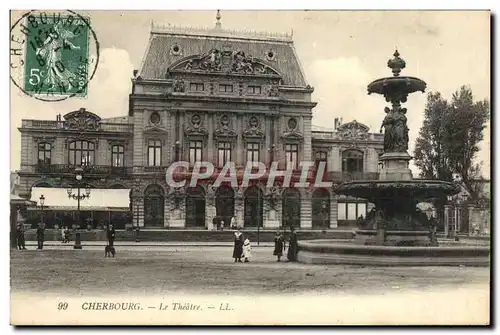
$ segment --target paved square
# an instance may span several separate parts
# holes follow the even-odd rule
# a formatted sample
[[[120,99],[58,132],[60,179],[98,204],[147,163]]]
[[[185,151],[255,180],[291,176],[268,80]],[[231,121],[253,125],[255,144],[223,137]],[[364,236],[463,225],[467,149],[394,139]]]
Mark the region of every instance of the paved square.
[[[272,255],[272,247],[254,247],[251,263],[232,263],[232,247],[198,247],[194,246],[176,247],[143,247],[139,246],[117,247],[117,258],[104,258],[104,247],[88,247],[81,251],[67,248],[19,251],[11,251],[11,286],[13,292],[62,293],[76,296],[99,293],[112,294],[164,294],[168,293],[185,294],[218,294],[222,295],[239,294],[325,294],[347,293],[352,294],[382,294],[386,292],[413,290],[462,288],[468,285],[478,285],[488,289],[490,281],[490,268],[456,267],[395,267],[329,266],[282,262],[278,263]]]

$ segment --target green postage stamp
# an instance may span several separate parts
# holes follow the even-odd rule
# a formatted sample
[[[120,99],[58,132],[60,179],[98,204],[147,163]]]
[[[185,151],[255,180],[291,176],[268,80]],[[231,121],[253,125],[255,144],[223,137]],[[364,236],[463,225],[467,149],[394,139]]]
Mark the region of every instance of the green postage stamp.
[[[41,20],[27,21],[31,29],[36,29],[36,33],[29,34],[26,47],[25,61],[24,88],[26,92],[37,94],[56,92],[61,95],[74,95],[85,96],[87,92],[88,60],[88,50],[89,30],[87,24],[81,18],[75,18],[72,22],[69,16],[56,18],[49,16],[44,24]]]
[[[98,58],[98,44],[90,25],[90,19],[72,12],[60,13],[33,12],[26,14],[14,24],[19,36],[15,41],[13,31],[11,45],[11,60],[13,55],[14,42],[22,43],[22,51],[14,51],[14,53],[23,54],[19,62],[22,66],[19,70],[18,79],[14,80],[15,84],[27,94],[42,100],[53,101],[62,100],[71,97],[86,97],[88,89],[88,83],[94,72],[88,70],[93,67],[95,69]],[[97,57],[90,54],[91,46],[89,42],[92,38],[95,42],[94,53],[97,49]]]

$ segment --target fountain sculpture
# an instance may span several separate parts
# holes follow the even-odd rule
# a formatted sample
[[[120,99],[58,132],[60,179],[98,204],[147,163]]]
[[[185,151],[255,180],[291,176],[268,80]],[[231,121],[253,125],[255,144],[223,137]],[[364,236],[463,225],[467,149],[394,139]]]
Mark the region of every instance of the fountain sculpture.
[[[417,203],[448,196],[459,192],[458,186],[453,183],[436,180],[414,180],[409,165],[411,157],[408,153],[408,132],[406,110],[400,104],[407,101],[408,95],[418,91],[425,92],[426,84],[423,80],[414,77],[400,76],[401,70],[405,68],[406,64],[396,49],[394,58],[388,61],[388,67],[392,69],[393,76],[379,79],[374,81],[368,85],[368,94],[374,93],[383,95],[387,102],[391,102],[391,108],[385,107],[385,115],[380,132],[384,127],[384,152],[380,159],[382,163],[382,170],[378,180],[363,180],[346,182],[339,186],[336,193],[365,199],[376,205],[359,224],[356,234],[356,241],[360,244],[421,246],[435,244],[435,239],[431,239],[432,224],[424,213],[417,208]]]

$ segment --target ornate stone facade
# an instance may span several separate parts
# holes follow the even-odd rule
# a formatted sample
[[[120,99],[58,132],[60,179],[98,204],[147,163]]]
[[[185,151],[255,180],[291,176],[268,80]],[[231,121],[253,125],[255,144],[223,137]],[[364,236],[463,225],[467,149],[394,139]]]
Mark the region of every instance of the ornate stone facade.
[[[206,43],[195,33],[157,33],[153,31],[141,70],[134,76],[128,116],[104,120],[83,108],[65,115],[64,120],[50,121],[23,120],[22,137],[21,188],[28,197],[31,188],[42,182],[61,188],[71,179],[74,166],[69,160],[71,143],[77,140],[92,144],[93,161],[86,176],[95,187],[105,188],[118,185],[131,190],[132,220],[127,224],[142,227],[180,229],[201,228],[212,229],[214,216],[223,219],[227,227],[233,215],[238,226],[251,229],[260,224],[264,229],[275,229],[282,225],[297,225],[304,229],[334,229],[342,219],[338,217],[338,200],[331,188],[304,189],[296,188],[288,189],[277,185],[267,189],[267,177],[262,177],[258,182],[233,189],[224,185],[214,188],[213,180],[190,186],[169,187],[166,182],[166,169],[177,160],[191,161],[195,158],[213,162],[217,167],[221,157],[230,157],[238,170],[239,180],[243,174],[243,168],[249,160],[262,162],[268,166],[276,161],[280,170],[287,168],[286,160],[303,161],[326,161],[325,178],[340,183],[346,176],[343,165],[345,152],[352,150],[359,152],[356,168],[361,168],[359,179],[366,173],[377,173],[378,151],[382,147],[382,138],[377,134],[369,133],[369,128],[355,121],[326,132],[312,131],[312,110],[316,105],[311,99],[312,87],[306,83],[291,40],[286,37],[258,38],[210,37],[212,49],[206,50]],[[50,143],[51,161],[48,170],[40,170],[37,160],[39,143]],[[123,166],[111,166],[118,156],[123,158]],[[294,178],[300,178],[300,172],[294,172]]]

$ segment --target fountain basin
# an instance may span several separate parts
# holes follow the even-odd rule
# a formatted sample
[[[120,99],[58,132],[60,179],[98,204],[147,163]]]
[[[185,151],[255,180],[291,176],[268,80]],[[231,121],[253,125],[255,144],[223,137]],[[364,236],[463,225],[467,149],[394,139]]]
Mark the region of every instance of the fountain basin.
[[[411,198],[417,201],[423,201],[434,198],[439,198],[443,196],[456,194],[459,190],[457,186],[453,183],[436,180],[361,180],[342,183],[335,192],[340,194],[363,198],[375,203],[377,199]]]
[[[316,264],[342,264],[376,266],[475,266],[489,267],[490,263],[490,246],[482,243],[474,245],[458,245],[454,244],[442,246],[414,247],[396,246],[362,245],[357,245],[351,242],[341,242],[333,240],[311,240],[307,241],[299,241],[298,261],[303,263]]]
[[[419,91],[424,93],[426,88],[426,83],[422,80],[418,78],[414,77],[404,76],[398,76],[396,77],[387,77],[378,79],[372,82],[368,86],[368,94],[375,93],[385,95],[389,93],[398,92],[404,92],[407,96],[407,94]]]

